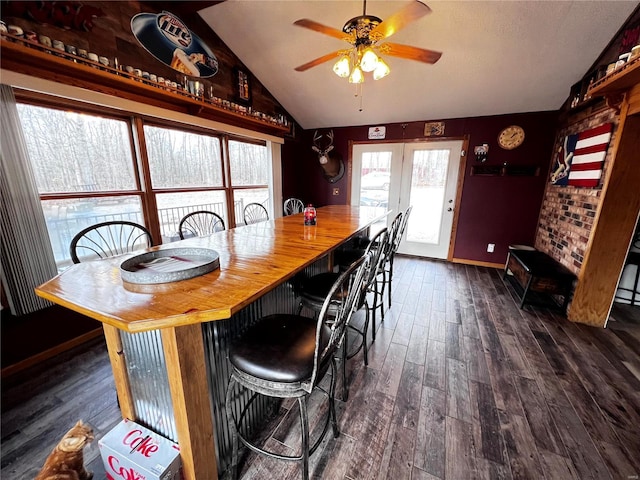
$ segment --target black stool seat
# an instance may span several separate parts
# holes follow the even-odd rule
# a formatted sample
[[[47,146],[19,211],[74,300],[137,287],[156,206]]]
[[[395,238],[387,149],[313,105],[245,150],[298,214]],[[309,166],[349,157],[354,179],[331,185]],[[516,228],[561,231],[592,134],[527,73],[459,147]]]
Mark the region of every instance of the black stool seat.
[[[324,272],[326,273],[317,274],[302,281],[301,289],[305,302],[313,302],[320,306],[322,305],[333,285],[340,275],[339,273],[333,272]]]
[[[352,263],[365,254],[366,248],[362,249],[358,248],[345,248],[336,252],[334,258],[334,262],[342,269],[348,268]]]
[[[244,334],[240,342],[230,348],[229,359],[233,366],[244,372],[267,381],[287,383],[300,382],[310,377],[313,371],[317,321],[311,318],[285,314],[276,314],[264,318]],[[321,336],[321,351],[326,347],[331,333],[325,325],[324,332]]]

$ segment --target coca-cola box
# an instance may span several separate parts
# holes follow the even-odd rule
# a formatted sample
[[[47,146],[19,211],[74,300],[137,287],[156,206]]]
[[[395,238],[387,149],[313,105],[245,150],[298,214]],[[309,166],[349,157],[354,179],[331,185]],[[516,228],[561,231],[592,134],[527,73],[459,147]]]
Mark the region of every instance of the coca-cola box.
[[[99,440],[99,448],[108,480],[182,480],[180,452],[178,445],[131,420],[125,419]]]

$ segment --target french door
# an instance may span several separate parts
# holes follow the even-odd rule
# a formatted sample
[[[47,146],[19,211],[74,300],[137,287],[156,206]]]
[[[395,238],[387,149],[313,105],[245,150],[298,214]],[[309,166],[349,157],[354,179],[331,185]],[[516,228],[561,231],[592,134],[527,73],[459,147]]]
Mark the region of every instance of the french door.
[[[353,145],[353,170],[351,190],[351,203],[370,210],[374,214],[388,209],[392,212],[387,218],[389,224],[399,211],[404,211],[410,205],[414,206],[398,252],[420,256],[447,259],[453,222],[462,140],[409,143],[363,144]]]

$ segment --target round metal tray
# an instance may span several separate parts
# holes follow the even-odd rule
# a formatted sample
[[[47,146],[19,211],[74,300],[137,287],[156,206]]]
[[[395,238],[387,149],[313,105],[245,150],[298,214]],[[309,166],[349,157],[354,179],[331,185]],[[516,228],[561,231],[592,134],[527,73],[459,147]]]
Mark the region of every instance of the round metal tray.
[[[120,266],[122,281],[138,284],[156,284],[174,282],[188,279],[203,275],[219,268],[219,255],[215,250],[200,248],[171,248],[144,253],[125,260]]]

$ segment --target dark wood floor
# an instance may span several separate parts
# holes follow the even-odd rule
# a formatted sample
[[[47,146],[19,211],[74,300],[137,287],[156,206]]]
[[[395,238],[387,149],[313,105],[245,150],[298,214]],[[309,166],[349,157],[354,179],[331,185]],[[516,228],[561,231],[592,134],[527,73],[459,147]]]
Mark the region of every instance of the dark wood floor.
[[[640,324],[615,320],[604,330],[571,323],[556,312],[531,308],[520,311],[498,270],[397,257],[393,304],[371,349],[369,367],[363,367],[361,353],[348,362],[351,396],[346,403],[338,402],[339,438],[329,434],[310,462],[314,479],[411,479],[415,480],[522,479],[594,480],[639,478],[640,472]],[[33,376],[23,384],[3,385],[2,424],[2,478],[32,478],[59,436],[80,417],[95,426],[97,440],[119,420],[109,366],[104,349],[99,346]],[[242,479],[300,479],[299,466],[251,454],[244,457]],[[286,403],[273,423],[279,426],[266,444],[282,453],[296,450],[298,433],[294,408],[288,412]],[[104,478],[95,441],[87,451],[87,458],[98,479]],[[322,395],[311,396],[310,415],[323,412]]]
[[[96,473],[96,480],[106,479],[98,448],[98,440],[119,422],[121,418],[117,403],[114,383],[104,340],[99,338],[22,372],[2,382],[1,453],[1,468],[0,477],[4,479],[34,479],[50,452],[64,434],[79,420],[89,423],[93,428],[96,440],[84,449],[86,465]]]

